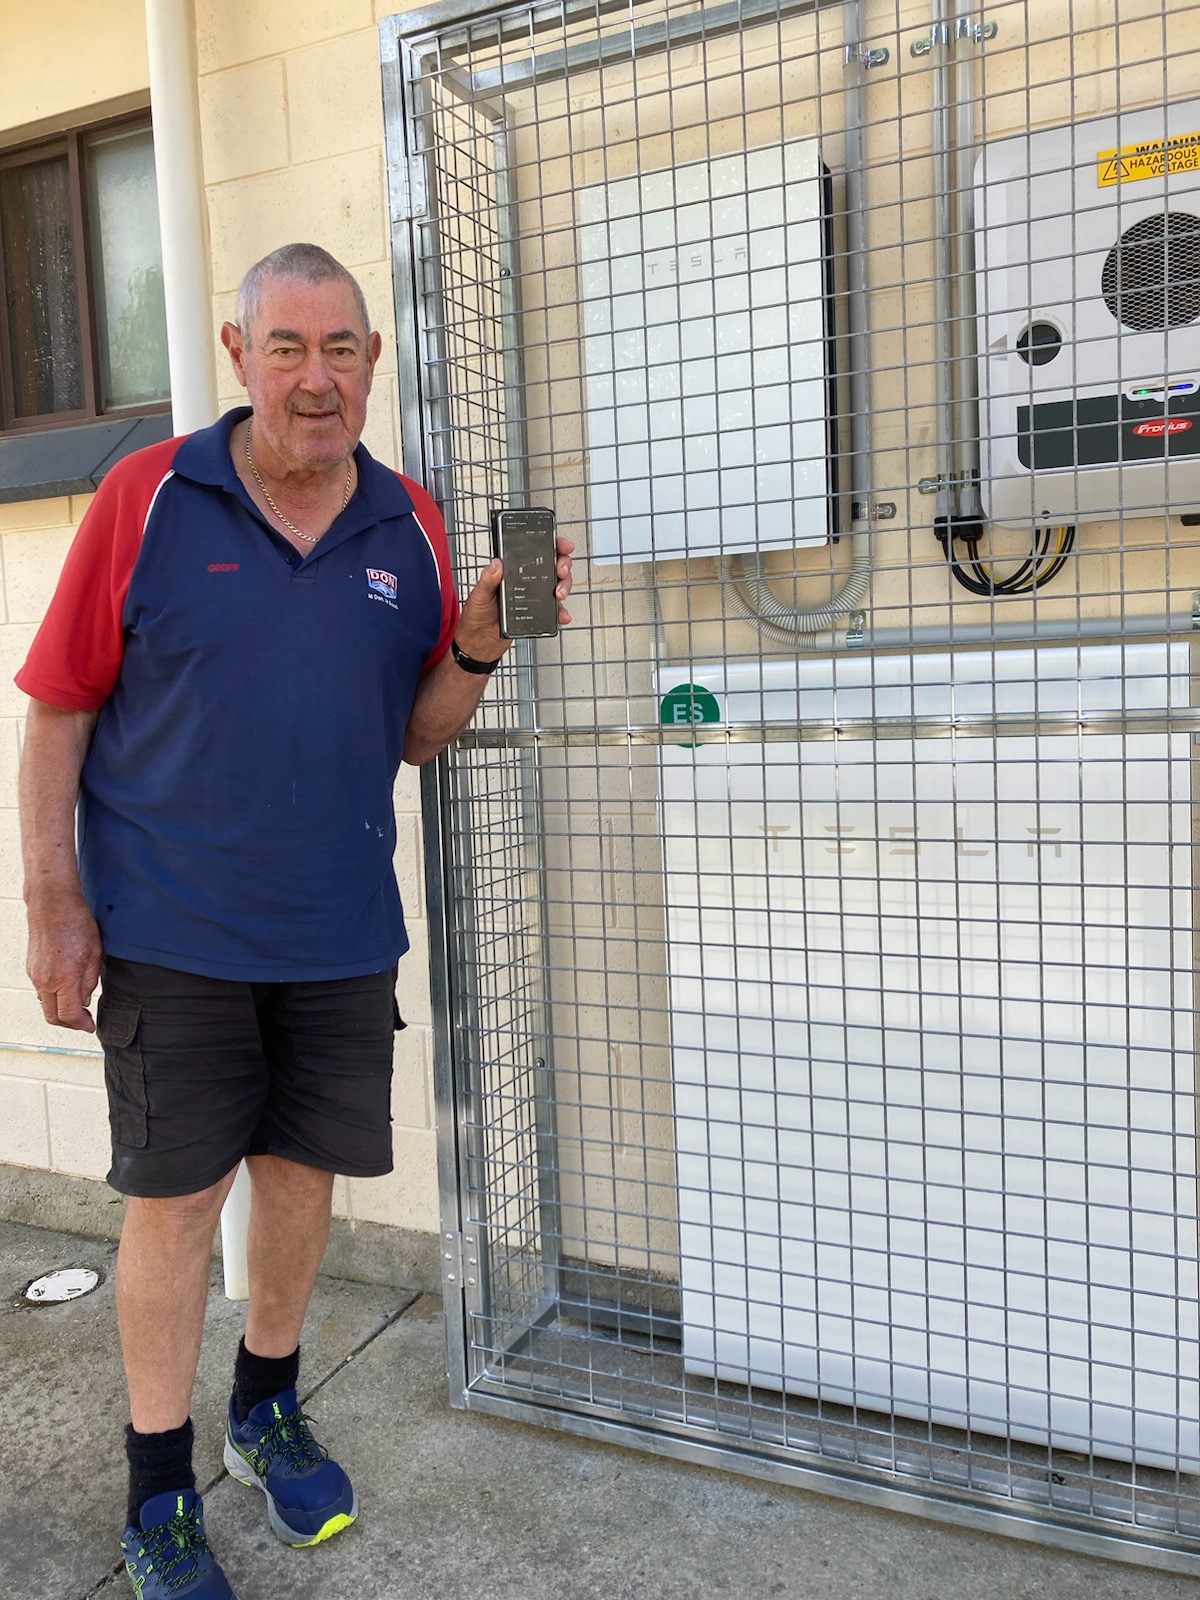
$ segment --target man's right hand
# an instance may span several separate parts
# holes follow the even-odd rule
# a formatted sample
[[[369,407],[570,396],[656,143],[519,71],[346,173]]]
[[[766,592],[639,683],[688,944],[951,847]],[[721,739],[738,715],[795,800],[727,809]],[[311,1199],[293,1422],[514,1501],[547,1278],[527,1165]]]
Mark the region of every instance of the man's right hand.
[[[37,992],[46,1019],[51,1025],[89,1032],[96,1031],[88,1006],[99,979],[102,946],[99,931],[82,895],[76,857],[76,808],[82,767],[97,720],[97,713],[65,709],[33,698],[29,704],[20,771],[20,808],[29,940],[26,970]]]
[[[102,946],[98,926],[81,897],[66,895],[28,906],[29,940],[26,971],[38,995],[45,1018],[51,1025],[94,1033],[95,1023],[88,1007],[99,980]]]

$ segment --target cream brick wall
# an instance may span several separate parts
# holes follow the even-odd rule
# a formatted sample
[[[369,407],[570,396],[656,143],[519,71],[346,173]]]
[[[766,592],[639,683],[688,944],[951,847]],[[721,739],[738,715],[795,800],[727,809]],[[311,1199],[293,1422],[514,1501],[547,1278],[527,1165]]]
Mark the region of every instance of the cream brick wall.
[[[251,262],[282,243],[307,238],[328,248],[358,275],[384,344],[365,434],[366,445],[385,463],[398,464],[396,353],[383,162],[383,128],[375,12],[371,0],[316,0],[300,8],[283,0],[196,0],[200,108],[212,256],[213,336],[231,312],[237,283]],[[16,771],[24,698],[10,683],[42,614],[87,499],[33,502],[0,508],[0,1101],[0,1162],[103,1178],[108,1162],[102,1062],[94,1041],[48,1028],[24,977],[23,914],[16,828]],[[410,923],[412,950],[401,966],[399,1001],[409,1027],[398,1037],[393,1105],[397,1170],[391,1179],[338,1184],[335,1209],[344,1217],[431,1232],[438,1227],[435,1142],[432,1127],[432,1050],[417,776],[405,772],[397,785],[397,869]],[[6,7],[0,15],[0,127],[14,127],[147,88],[143,0],[58,0],[50,8]],[[243,400],[223,353],[216,344],[222,409]],[[63,35],[88,38],[88,50],[63,54]],[[54,61],[54,72],[30,72],[34,61]]]
[[[90,108],[146,89],[148,76],[143,0],[56,0],[52,6],[26,4],[9,0],[0,8],[0,132],[77,112],[84,121]]]
[[[95,1148],[107,1125],[102,1105],[102,1061],[94,1042],[46,1026],[24,973],[24,919],[17,819],[17,774],[25,698],[11,683],[57,579],[65,552],[90,497],[73,497],[0,505],[0,841],[0,1104],[0,1163],[54,1170],[78,1176],[102,1176],[108,1165],[97,1160]]]

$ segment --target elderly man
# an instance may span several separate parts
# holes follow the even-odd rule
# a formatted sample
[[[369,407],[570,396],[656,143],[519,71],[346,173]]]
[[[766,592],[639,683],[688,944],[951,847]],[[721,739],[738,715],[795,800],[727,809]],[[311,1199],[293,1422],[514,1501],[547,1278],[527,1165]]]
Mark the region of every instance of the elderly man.
[[[251,403],[196,434],[137,452],[109,472],[80,528],[46,618],[16,681],[31,696],[21,777],[30,973],[49,1023],[91,1031],[90,995],[102,983],[95,1028],[103,1045],[114,1156],[109,1181],[129,1198],[118,1261],[117,1306],[131,1404],[129,1516],[121,1548],[139,1600],[227,1600],[233,1593],[207,1543],[192,1469],[190,1404],[201,1340],[213,1231],[239,1161],[251,1176],[250,1300],[228,1417],[224,1460],[233,1476],[264,1491],[271,1528],[290,1546],[315,1545],[354,1521],[358,1502],[347,1475],[315,1440],[296,1400],[300,1331],[329,1232],[333,1175],[376,1176],[392,1168],[389,1108],[397,963],[408,944],[393,868],[392,786],[400,763],[428,761],[464,728],[506,646],[498,625],[499,562],[493,560],[459,611],[442,520],[427,492],[376,463],[359,442],[380,345],[355,279],[322,249],[291,244],[250,269],[222,339]],[[570,591],[570,542],[560,540],[557,597]]]

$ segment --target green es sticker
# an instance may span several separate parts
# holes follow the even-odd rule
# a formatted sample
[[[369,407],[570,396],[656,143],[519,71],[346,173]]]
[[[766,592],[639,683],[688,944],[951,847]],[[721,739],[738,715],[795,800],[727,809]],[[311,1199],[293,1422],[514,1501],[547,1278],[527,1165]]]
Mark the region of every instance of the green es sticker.
[[[686,683],[677,686],[668,692],[660,703],[660,720],[663,726],[685,730],[701,724],[720,723],[721,711],[715,695],[709,690],[699,685]],[[691,743],[684,742],[682,748],[692,748]]]

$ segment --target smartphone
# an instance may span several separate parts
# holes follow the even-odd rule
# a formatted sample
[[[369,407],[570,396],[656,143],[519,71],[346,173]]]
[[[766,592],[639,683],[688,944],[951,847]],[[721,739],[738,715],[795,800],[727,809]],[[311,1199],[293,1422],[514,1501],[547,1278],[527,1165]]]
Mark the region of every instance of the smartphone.
[[[493,552],[504,562],[504,573],[499,595],[501,633],[504,638],[550,637],[559,634],[557,587],[556,523],[553,512],[545,508],[503,509],[491,514]]]

